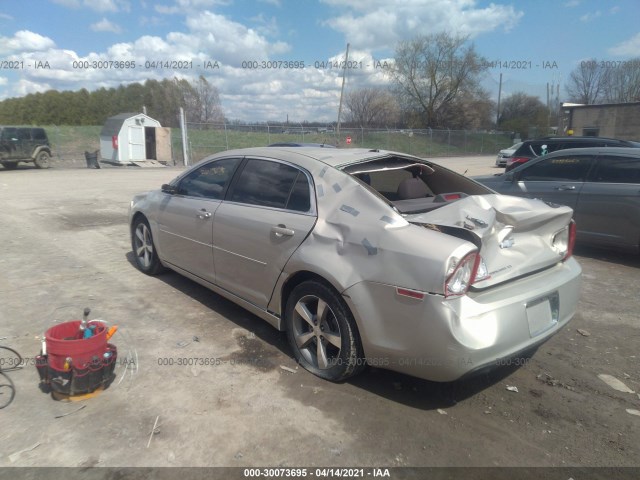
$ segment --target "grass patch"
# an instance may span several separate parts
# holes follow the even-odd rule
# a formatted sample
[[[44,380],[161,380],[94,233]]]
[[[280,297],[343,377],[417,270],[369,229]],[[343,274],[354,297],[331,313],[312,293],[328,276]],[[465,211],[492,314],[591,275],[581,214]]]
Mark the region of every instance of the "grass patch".
[[[226,150],[267,145],[280,142],[321,143],[339,146],[343,148],[365,148],[391,150],[421,156],[447,156],[477,154],[496,154],[501,149],[509,147],[512,143],[511,138],[505,134],[476,133],[460,131],[411,132],[359,130],[342,130],[339,138],[334,134],[326,133],[294,134],[272,133],[261,131],[241,131],[217,129],[207,130],[188,130],[191,161],[196,161],[208,155]],[[352,140],[348,146],[344,140],[348,135]],[[181,145],[180,139],[177,143]]]

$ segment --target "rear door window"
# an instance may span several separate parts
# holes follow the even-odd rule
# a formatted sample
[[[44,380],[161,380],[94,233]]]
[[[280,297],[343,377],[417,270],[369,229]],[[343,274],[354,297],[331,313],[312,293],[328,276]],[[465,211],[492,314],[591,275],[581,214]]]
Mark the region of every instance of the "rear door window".
[[[250,159],[243,168],[227,199],[234,202],[299,211],[309,211],[311,205],[309,183],[305,173],[290,165],[278,162],[258,159]]]
[[[640,184],[640,158],[626,157],[620,156],[606,155],[598,158],[598,162],[597,167],[592,177],[592,181],[602,183]]]
[[[34,140],[46,140],[47,138],[46,134],[44,129],[40,128],[34,128],[36,129],[32,129],[31,133]]]
[[[546,144],[547,148],[546,149],[547,153],[551,153],[560,150],[564,149],[569,148],[566,144],[558,142],[550,142]],[[544,150],[541,145],[541,151],[543,151]]]
[[[526,156],[536,157],[542,155],[542,143],[536,142],[531,142],[531,143],[523,145],[520,150],[519,154]]]
[[[570,142],[566,142],[564,146],[565,149],[572,148],[583,148],[600,147],[607,146],[607,142],[599,139],[595,139],[590,137],[585,137],[587,138],[582,138],[576,141]]]
[[[31,130],[26,128],[21,128],[17,130],[17,138],[22,141],[27,140],[31,140]]]
[[[524,181],[584,181],[591,166],[594,158],[592,155],[567,155],[543,160],[527,167],[520,173],[519,180]]]

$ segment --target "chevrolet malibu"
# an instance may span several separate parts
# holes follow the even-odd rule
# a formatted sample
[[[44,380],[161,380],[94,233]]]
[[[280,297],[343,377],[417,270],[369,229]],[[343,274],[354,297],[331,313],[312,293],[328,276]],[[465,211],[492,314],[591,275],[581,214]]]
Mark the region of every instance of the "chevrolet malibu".
[[[575,235],[571,208],[547,204],[541,201],[500,195],[474,181],[434,163],[400,153],[360,149],[264,147],[222,152],[204,159],[158,190],[135,196],[129,209],[132,247],[138,269],[153,276],[167,267],[234,301],[286,334],[296,360],[311,373],[336,382],[357,374],[368,364],[435,381],[451,381],[475,372],[492,368],[539,346],[570,321],[577,307],[582,270],[571,254]]]

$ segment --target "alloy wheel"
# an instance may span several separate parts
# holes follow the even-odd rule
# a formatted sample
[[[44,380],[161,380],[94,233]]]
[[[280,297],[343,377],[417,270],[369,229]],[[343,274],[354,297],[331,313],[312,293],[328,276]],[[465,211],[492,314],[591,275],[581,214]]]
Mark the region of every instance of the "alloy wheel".
[[[153,244],[150,231],[148,227],[145,223],[139,223],[135,231],[135,254],[138,262],[143,268],[147,269],[151,267],[153,256]]]
[[[339,324],[333,311],[325,301],[314,295],[306,295],[299,299],[294,308],[293,325],[293,335],[297,346],[302,356],[314,367],[324,370],[331,368],[339,361],[339,357],[342,346],[342,339]]]

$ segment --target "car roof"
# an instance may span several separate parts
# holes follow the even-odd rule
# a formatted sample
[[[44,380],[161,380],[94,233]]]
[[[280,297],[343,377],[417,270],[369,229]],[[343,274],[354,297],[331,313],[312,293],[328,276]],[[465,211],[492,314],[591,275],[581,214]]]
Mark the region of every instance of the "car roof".
[[[317,143],[308,143],[286,142],[279,142],[268,145],[270,147],[310,147],[331,148],[336,148],[334,145]]]
[[[537,157],[532,159],[528,162],[524,163],[507,173],[516,172],[524,170],[529,166],[533,165],[550,158],[555,158],[560,156],[573,155],[599,155],[614,154],[640,158],[640,149],[632,147],[588,147],[584,148],[576,148],[557,150],[549,154]]]
[[[574,140],[589,139],[600,140],[604,139],[611,140],[618,140],[616,139],[607,137],[587,136],[547,136],[543,137],[540,137],[529,140]]]
[[[529,142],[538,142],[536,141],[545,142],[551,141],[558,142],[585,142],[609,141],[625,143],[631,142],[633,141],[627,140],[604,137],[584,136],[564,136],[556,137],[550,136],[548,137],[541,137],[527,140],[522,143]]]
[[[589,147],[585,148],[575,148],[558,150],[549,154],[535,158],[551,158],[563,155],[587,155],[610,154],[619,154],[630,156],[640,157],[640,149],[633,147]]]
[[[422,162],[422,160],[407,154],[395,152],[361,148],[349,148],[345,149],[316,147],[275,147],[256,147],[234,150],[225,151],[208,157],[204,160],[233,156],[251,156],[273,158],[287,161],[304,167],[309,165],[310,161],[320,162],[332,167],[340,168],[366,161],[392,156],[397,156],[411,159]]]

